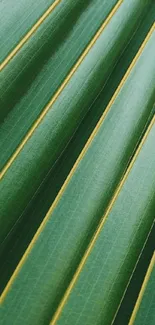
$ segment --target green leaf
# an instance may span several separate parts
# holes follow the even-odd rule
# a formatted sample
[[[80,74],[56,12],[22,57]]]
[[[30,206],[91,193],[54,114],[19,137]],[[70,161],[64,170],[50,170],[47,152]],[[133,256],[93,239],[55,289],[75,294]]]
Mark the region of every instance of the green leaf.
[[[43,320],[48,323],[69,283],[96,228],[123,173],[150,113],[154,99],[154,77],[152,73],[155,65],[153,54],[155,34],[153,32],[143,52],[139,51],[137,58],[141,54],[138,61],[134,60],[132,65],[127,74],[128,78],[122,88],[118,90],[116,99],[104,119],[102,118],[96,128],[86,148],[81,155],[78,162],[70,174],[68,179],[61,190],[56,200],[46,216],[42,224],[19,265],[3,295],[4,300],[2,304],[2,318],[6,322],[13,318],[18,325],[24,317],[25,324],[37,324]],[[117,222],[111,216],[106,223],[104,229],[108,229],[104,235],[105,245],[100,246],[106,256],[111,253],[110,247],[117,236],[117,229],[121,232],[121,223],[127,221],[123,225],[125,236],[120,237],[112,253],[120,256],[120,263],[124,257],[127,245],[130,241],[140,221],[145,222],[145,226],[138,232],[139,242],[135,239],[129,255],[133,258],[128,260],[129,272],[123,272],[118,283],[118,290],[111,314],[107,307],[107,315],[112,318],[122,296],[123,287],[127,281],[143,242],[152,223],[153,213],[153,206],[152,199],[146,204],[154,193],[154,186],[155,158],[152,144],[155,139],[155,128],[152,126],[148,139],[135,163],[121,192],[121,203],[119,197],[115,204],[119,206],[117,217],[118,221],[118,228],[116,228]],[[115,277],[117,269],[113,267],[111,276]],[[95,278],[95,274],[91,273],[91,283]],[[74,317],[74,313],[68,313],[67,317]],[[78,299],[74,306],[79,308]],[[67,324],[75,324],[72,319]],[[145,168],[149,161],[150,169]],[[145,214],[141,213],[146,205]],[[136,253],[132,248],[137,245]],[[117,210],[114,205],[114,216]],[[143,182],[145,182],[145,190],[143,190]],[[95,317],[91,313],[93,322]],[[100,273],[100,264],[98,260],[99,271]],[[18,300],[18,309],[15,307]],[[141,197],[141,204],[138,203]],[[104,262],[104,258],[99,261]],[[119,269],[119,264],[115,263]],[[91,286],[87,286],[89,291]],[[88,315],[90,315],[91,307]]]
[[[97,231],[82,260],[58,309],[58,314],[57,312],[50,325],[59,324],[75,324],[79,325],[90,324],[102,324],[110,325],[113,321],[119,305],[132,273],[139,255],[142,249],[148,233],[154,220],[155,196],[155,157],[153,148],[153,144],[155,140],[155,116],[152,121],[151,129],[145,140],[136,160],[131,164],[121,186],[118,190],[116,195],[112,201],[107,212],[99,226]]]
[[[10,231],[40,185],[70,140],[83,118],[89,110],[90,106],[100,91],[113,68],[127,41],[131,37],[133,30],[132,24],[129,24],[129,22],[136,24],[139,16],[139,0],[129,2],[124,2],[119,8],[79,66],[56,100],[50,108],[42,120],[37,125],[33,134],[29,136],[29,140],[25,143],[21,150],[2,173],[2,178],[0,186],[1,191],[0,214],[0,225],[2,225],[0,231],[0,241],[2,242]],[[152,83],[149,91],[152,91]],[[128,8],[128,16],[126,14]],[[149,109],[146,111],[150,113]],[[150,99],[148,92],[148,97]]]
[[[137,29],[128,45],[125,49],[110,77],[108,81],[98,97],[91,107],[88,113],[80,125],[71,141],[60,158],[50,172],[32,199],[24,212],[15,225],[15,226],[4,241],[0,248],[0,291],[2,292],[9,279],[38,228],[45,215],[50,207],[69,173],[84,146],[105,109],[118,86],[126,71],[136,54],[139,48],[146,36],[154,21],[155,10],[155,6],[151,5],[142,21],[138,24]],[[146,124],[144,130],[147,128],[147,122]],[[149,123],[151,118],[151,114],[148,122]]]
[[[63,81],[98,29],[110,12],[117,1],[99,0],[91,2],[90,0],[83,1],[81,0],[61,0],[60,2],[42,23],[33,35],[28,40],[1,72],[0,80],[1,109],[0,114],[2,122],[7,115],[9,111],[13,110],[8,120],[4,122],[3,131],[7,136],[6,129],[10,133],[10,124],[13,128],[12,132],[15,137],[9,147],[13,152],[27,132]],[[96,19],[92,22],[92,17],[95,13]],[[14,135],[15,130],[18,135]]]
[[[149,266],[138,298],[130,320],[129,325],[154,325],[155,323],[155,251]]]
[[[154,222],[147,236],[144,246],[138,259],[135,266],[134,271],[130,279],[130,281],[128,285],[120,305],[113,324],[116,325],[125,324],[129,324],[130,318],[138,297],[142,285],[154,251],[155,225],[155,219]]]
[[[12,0],[8,0],[6,1],[1,1],[0,6],[0,42],[1,46],[0,59],[1,64],[10,53],[33,27],[34,25],[47,10],[51,7],[56,0],[38,0],[37,2],[33,2],[30,0],[26,0],[28,1],[23,0],[17,1],[13,3]]]

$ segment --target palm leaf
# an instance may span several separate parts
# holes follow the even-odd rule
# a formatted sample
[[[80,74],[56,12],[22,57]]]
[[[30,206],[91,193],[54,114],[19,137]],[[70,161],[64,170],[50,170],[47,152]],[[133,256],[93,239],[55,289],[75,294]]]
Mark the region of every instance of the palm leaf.
[[[69,172],[70,171],[99,119],[106,107],[129,65],[136,54],[142,42],[146,36],[154,20],[154,12],[155,6],[150,6],[146,16],[138,26],[137,30],[124,52],[105,86],[98,97],[98,98],[91,107],[88,113],[73,137],[68,147],[65,151],[49,174],[24,212],[9,235],[7,237],[0,249],[0,279],[1,277],[0,287],[2,291],[32,238],[59,191]],[[148,120],[148,124],[151,118],[151,114]]]
[[[11,113],[4,122],[0,133],[3,153],[0,162],[0,168],[2,168],[15,150],[41,113],[45,111],[47,106],[50,106],[51,99],[64,80],[95,34],[108,15],[116,1],[98,0],[96,8],[96,2],[90,3],[90,0],[83,3],[83,1],[65,1],[63,0],[50,14],[44,21],[34,35],[28,40],[17,54],[2,71],[0,78],[1,84],[0,88],[1,100],[1,115],[6,115],[11,109]],[[95,11],[96,18],[92,25],[92,16]],[[118,8],[114,6],[114,11]]]
[[[147,236],[147,237],[146,241],[137,261],[129,283],[127,287],[124,295],[120,305],[113,324],[115,325],[124,324],[129,324],[130,318],[138,297],[142,285],[148,268],[154,251],[155,226],[155,219],[154,222]]]
[[[155,181],[155,158],[153,145],[155,141],[155,25],[154,20],[155,4],[153,0],[103,0],[74,0],[39,1],[37,10],[29,15],[31,1],[22,1],[13,8],[11,16],[9,3],[0,2],[3,47],[0,58],[0,98],[1,102],[0,117],[0,150],[2,154],[0,160],[0,278],[0,290],[3,290],[0,300],[0,324],[63,324],[95,325],[102,323],[109,325],[115,322],[129,284],[133,282],[133,274],[139,260],[144,254],[144,246],[154,223]],[[140,322],[147,307],[148,299],[142,296],[143,288],[147,286],[145,280],[130,321]],[[15,14],[20,17],[15,24]],[[7,42],[7,30],[11,32]],[[12,19],[9,24],[9,14]]]
[[[126,10],[129,5],[125,1],[116,13],[102,33],[102,28],[105,24],[101,28],[97,39],[90,50],[77,68],[76,72],[72,76],[72,71],[69,80],[61,92],[52,99],[53,104],[51,109],[51,103],[33,127],[3,170],[1,176],[2,178],[0,188],[3,189],[1,196],[1,217],[0,221],[3,226],[1,227],[0,238],[1,242],[3,241],[30,200],[50,169],[58,158],[71,138],[77,127],[87,112],[92,102],[98,94],[122,50],[122,47],[125,41],[124,32],[129,37],[130,28],[126,28],[128,22],[130,17],[135,16],[135,5],[138,10],[138,6],[133,0],[133,7],[131,1],[131,16],[126,16]],[[113,34],[117,28],[118,31],[114,39]],[[122,18],[121,25],[119,19]],[[7,218],[8,214],[12,217]],[[114,45],[116,49],[113,51]]]
[[[155,322],[155,307],[154,309],[155,301],[155,292],[154,288],[155,280],[155,253],[154,253],[149,266],[140,292],[134,309],[129,324],[130,325],[134,324],[137,325],[141,324],[146,325],[148,324],[153,325]]]
[[[32,292],[33,298],[37,296],[37,301],[25,301],[23,312],[28,308],[30,310],[29,302],[33,305],[33,311],[31,315],[29,311],[29,322],[39,322],[41,316],[47,321],[54,310],[75,270],[95,228],[106,207],[109,195],[110,200],[111,193],[112,183],[115,190],[118,173],[114,181],[114,164],[118,163],[117,167],[122,166],[122,175],[124,170],[123,165],[123,160],[129,161],[132,151],[123,150],[127,147],[131,148],[131,142],[129,136],[133,131],[132,141],[135,137],[135,145],[137,141],[136,138],[140,124],[138,124],[136,130],[133,121],[141,121],[136,118],[136,114],[141,115],[142,106],[148,110],[149,97],[146,96],[144,90],[144,98],[138,104],[139,96],[139,91],[133,85],[145,69],[149,75],[141,85],[140,94],[146,87],[146,80],[149,81],[149,88],[153,84],[150,78],[151,73],[154,62],[152,58],[152,46],[154,46],[154,27],[145,41],[127,73],[106,111],[107,115],[104,114],[99,122],[76,164],[43,222],[27,251],[19,267],[13,276],[9,285],[3,295],[10,290],[4,301],[6,307],[9,300],[10,309],[16,318],[16,324],[20,318],[14,314],[15,310],[11,308],[11,300],[14,306],[15,301],[12,300],[11,294],[22,280],[28,275],[28,278],[22,290],[16,291],[22,304],[22,295],[26,296]],[[42,300],[45,295],[49,304],[44,308],[42,304]],[[111,146],[110,142],[115,140],[114,151],[109,150]],[[151,66],[149,73],[149,65],[145,68],[145,59]],[[150,224],[144,230],[144,237],[149,227],[152,219],[150,218]],[[152,169],[148,171],[152,174],[154,159],[152,163]],[[36,286],[34,276],[39,280]],[[123,124],[124,116],[126,117],[126,125]],[[130,89],[132,89],[133,101],[131,99],[131,93]],[[104,157],[102,153],[102,146],[104,149]],[[149,186],[147,190],[147,195],[149,195]],[[130,101],[126,100],[128,94]],[[150,187],[152,191],[152,183],[150,182]],[[153,88],[150,93],[152,98]],[[147,59],[150,52],[150,60]],[[148,181],[150,180],[149,175],[147,175]],[[105,177],[105,169],[106,171],[107,179]],[[146,47],[143,52],[143,49],[146,43]],[[129,104],[124,105],[124,101]],[[120,148],[122,148],[123,158]],[[119,108],[122,111],[118,113]],[[118,116],[120,116],[120,121],[118,120]],[[153,140],[151,136],[151,145]],[[53,246],[53,252],[50,251]],[[121,174],[118,175],[120,180]],[[145,204],[145,196],[143,201]],[[33,316],[35,313],[35,320]],[[150,145],[148,147],[150,151]]]
[[[36,4],[30,0],[26,1],[22,0],[13,5],[11,1],[8,1],[7,4],[1,1],[0,21],[1,31],[1,40],[0,38],[1,46],[0,60],[1,64],[0,68],[3,69],[10,59],[10,54],[12,53],[11,57],[15,55],[19,49],[19,43],[22,47],[25,40],[25,36],[28,37],[32,36],[35,31],[39,26],[43,18],[44,20],[61,0],[49,0],[45,2],[41,0]],[[21,40],[22,44],[20,44]]]
[[[154,219],[154,183],[151,179],[155,172],[155,159],[152,146],[155,140],[155,116],[146,135],[143,139],[142,144],[138,150],[136,155],[128,169],[126,174],[95,234],[69,286],[59,306],[51,324],[65,324],[65,322],[72,324],[76,321],[77,324],[89,324],[100,323],[111,324],[113,321],[121,300],[137,260]],[[150,163],[150,167],[147,171],[148,158]]]

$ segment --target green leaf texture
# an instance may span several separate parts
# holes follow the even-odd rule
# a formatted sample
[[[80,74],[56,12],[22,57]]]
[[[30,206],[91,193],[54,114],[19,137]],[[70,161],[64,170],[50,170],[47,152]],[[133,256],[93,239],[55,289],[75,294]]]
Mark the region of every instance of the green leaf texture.
[[[133,280],[139,257],[143,256],[145,243],[154,224],[155,196],[155,156],[154,152],[155,134],[155,6],[154,0],[52,0],[35,2],[22,0],[17,3],[2,0],[0,4],[0,36],[2,47],[0,55],[0,203],[0,302],[0,325],[20,324],[27,325],[75,325],[114,325],[128,287]],[[151,262],[132,315],[129,311],[130,325],[135,324],[154,325],[153,283],[154,269]]]
[[[93,1],[88,0],[84,2],[81,0],[62,0],[44,21],[33,35],[24,45],[2,71],[0,76],[1,118],[3,121],[2,131],[0,133],[0,137],[3,147],[2,149],[6,151],[0,166],[2,168],[5,163],[16,148],[36,119],[50,100],[80,56],[108,15],[116,2],[116,1],[101,0]],[[12,140],[8,144],[8,132]],[[10,110],[10,115],[4,120],[4,115],[5,117]],[[92,18],[95,11],[95,19],[92,24]],[[7,151],[4,149],[7,145]]]
[[[148,232],[152,224],[154,218],[155,198],[155,159],[153,145],[155,138],[155,117],[152,122],[152,126],[148,136],[145,140],[138,156],[132,167],[129,171],[120,191],[118,191],[116,199],[113,200],[105,218],[100,225],[84,257],[78,270],[74,277],[70,287],[64,298],[64,303],[56,316],[57,324],[72,324],[76,321],[77,324],[100,324],[104,322],[109,325],[112,322],[129,279],[139,254],[145,241]],[[148,162],[150,168],[147,170]],[[51,324],[55,323],[54,319]]]
[[[37,1],[37,3],[30,0],[25,1],[23,0],[17,1],[13,3],[12,0],[8,0],[7,3],[2,0],[0,6],[1,10],[0,11],[0,42],[1,46],[0,59],[1,64],[10,53],[18,44],[23,38],[27,34],[42,15],[51,7],[53,8],[54,0],[46,0],[48,1],[41,0]],[[58,1],[55,2],[58,4]]]
[[[154,253],[150,264],[147,272],[138,298],[131,318],[129,324],[130,325],[134,325],[132,324],[139,325],[147,325],[147,324],[151,325],[155,324],[155,253]]]
[[[26,142],[20,151],[2,177],[0,188],[3,189],[1,197],[1,204],[0,206],[1,218],[0,222],[4,224],[1,229],[0,238],[2,242],[24,209],[50,169],[58,158],[72,136],[75,130],[88,110],[92,102],[96,97],[102,87],[104,82],[108,75],[110,67],[114,64],[122,46],[120,40],[124,41],[124,26],[129,30],[128,25],[128,17],[126,13],[128,2],[124,2],[110,21],[77,69],[50,109],[35,129],[35,131]],[[130,4],[132,10],[132,2],[135,9],[135,1],[131,1]],[[136,12],[131,10],[129,17]],[[118,30],[115,33],[115,39],[113,36],[115,30]],[[10,215],[9,220],[6,216]],[[138,7],[139,2],[136,1]],[[6,222],[2,222],[5,218]],[[115,51],[112,50],[115,46]]]
[[[113,323],[114,325],[125,324],[129,324],[130,318],[136,303],[147,271],[152,257],[154,252],[154,247],[155,247],[154,243],[155,233],[155,219],[154,222],[147,236],[147,238],[142,251],[137,261],[134,271],[132,275],[129,283],[119,308],[117,314]]]
[[[15,317],[17,325],[25,315],[29,310],[29,316],[26,324],[37,323],[43,318],[48,321],[65,290],[79,263],[81,258],[100,219],[104,213],[113,191],[122,175],[137,142],[138,133],[141,129],[141,121],[144,122],[145,110],[151,112],[154,92],[154,80],[155,76],[151,79],[154,64],[153,53],[155,35],[153,31],[144,49],[133,63],[127,74],[127,79],[120,88],[114,101],[102,118],[93,133],[74,168],[44,220],[42,225],[31,244],[21,264],[20,270],[15,277],[6,297],[3,306],[5,311],[8,301],[10,310],[5,317]],[[152,127],[149,137],[142,151],[142,165],[140,169],[138,164],[133,176],[131,175],[131,181],[135,181],[133,188],[134,193],[133,210],[128,210],[128,204],[132,203],[131,199],[127,200],[130,190],[122,190],[123,202],[127,201],[127,207],[124,212],[124,203],[120,205],[119,217],[114,226],[122,223],[122,216],[131,212],[133,220],[127,219],[130,224],[125,227],[131,237],[125,237],[128,243],[139,223],[143,209],[149,196],[151,199],[148,206],[149,220],[143,230],[141,240],[139,239],[137,250],[140,250],[148,230],[152,223],[154,177],[153,173],[155,165],[152,144],[155,139],[155,128]],[[123,287],[118,286],[117,298],[112,307],[111,318],[113,316],[121,297]],[[15,290],[17,294],[16,298],[19,302],[22,311],[19,315],[15,307],[16,303],[12,296]],[[108,229],[108,243],[113,241],[113,234],[117,234],[111,222],[109,227],[112,228],[110,241],[110,233]],[[103,250],[104,245],[100,245],[106,257],[111,252],[106,243],[107,236],[104,236],[105,244],[105,250]],[[144,192],[141,206],[138,202],[142,194],[143,176],[147,186]],[[135,258],[131,260],[130,272],[137,256],[134,251],[134,244],[131,253]],[[124,272],[123,284],[124,286],[130,273]],[[140,77],[144,75],[145,70],[145,76],[139,86],[135,87]],[[150,167],[146,175],[144,171],[149,160]],[[91,314],[92,325],[99,311],[95,315]],[[150,96],[146,96],[145,89],[150,90]],[[122,250],[116,245],[116,254]],[[112,266],[114,278],[117,270]],[[141,221],[147,219],[148,214],[146,213]],[[123,245],[119,239],[118,243],[122,249]],[[46,295],[47,302],[45,306],[43,302]],[[74,318],[67,321],[74,324]],[[110,317],[109,309],[106,308],[108,317]],[[81,318],[80,323],[86,324]],[[139,92],[145,96],[139,97]],[[147,63],[147,69],[145,65],[145,59]],[[22,308],[23,298],[25,302]],[[138,178],[141,185],[139,188]],[[138,170],[141,174],[137,176]],[[69,310],[68,315],[72,315]],[[129,230],[131,226],[131,234]]]
[[[154,20],[155,10],[155,5],[152,4],[146,14],[138,25],[136,31],[128,45],[125,49],[106,84],[95,101],[91,106],[88,113],[83,120],[63,154],[49,173],[29,203],[26,209],[18,219],[17,222],[8,235],[0,248],[0,291],[2,292],[8,280],[18,263],[29,243],[32,239],[37,229],[44,217],[54,200],[67,176],[74,164],[89,137],[115,91],[125,73],[150,29]],[[154,111],[153,110],[145,126],[144,132],[148,124]]]

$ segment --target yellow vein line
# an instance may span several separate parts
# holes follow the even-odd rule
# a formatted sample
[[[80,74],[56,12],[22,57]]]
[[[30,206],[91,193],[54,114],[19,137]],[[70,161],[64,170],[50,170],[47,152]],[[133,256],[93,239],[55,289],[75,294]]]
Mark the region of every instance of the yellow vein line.
[[[138,257],[135,265],[132,272],[126,287],[123,294],[117,309],[112,321],[111,324],[112,325],[114,324],[116,317],[120,308],[125,295],[130,283],[131,283],[134,273],[138,264],[143,253],[145,247],[150,235],[152,230],[155,223],[155,219],[152,224],[146,239],[143,246],[141,251]]]
[[[12,284],[21,268],[36,242],[40,234],[43,230],[51,215],[59,201],[65,190],[69,182],[77,168],[80,162],[81,161],[92,142],[106,116],[115,100],[119,93],[127,78],[139,57],[143,50],[147,42],[150,37],[152,32],[152,27],[151,29],[138,52],[136,56],[132,62],[126,73],[118,87],[107,107],[103,114],[92,133],[87,142],[81,153],[75,163],[64,183],[59,192],[53,203],[47,213],[40,226],[34,236],[28,247],[16,268],[13,274],[5,288],[0,298],[1,303],[4,299]]]
[[[143,283],[141,289],[136,303],[131,317],[129,323],[129,325],[133,325],[135,321],[137,314],[138,311],[142,300],[147,286],[149,280],[153,269],[155,265],[155,251],[154,253],[149,266]]]
[[[124,184],[136,160],[146,140],[151,129],[155,122],[155,116],[154,116],[142,140],[130,164],[116,191],[106,211],[106,212],[102,218],[100,223],[88,247],[71,281],[64,295],[51,322],[50,321],[50,325],[55,325],[58,320],[65,305],[82,271],[88,258],[91,253],[94,246],[98,238],[99,234],[100,234],[107,219],[115,203]]]
[[[24,139],[19,146],[0,173],[0,180],[4,176],[7,171],[22,149],[26,143],[32,135],[47,113],[58,97],[65,87],[84,59],[97,40],[117,10],[123,1],[124,0],[119,0],[118,2],[109,15],[105,21],[99,29],[85,50],[66,78],[60,87],[47,105],[39,117],[35,122],[28,133],[27,134]]]
[[[5,68],[5,67],[16,54],[35,32],[49,15],[55,8],[60,2],[62,0],[56,0],[46,11],[40,18],[33,26],[29,31],[22,39],[18,44],[4,60],[0,65],[0,71]]]

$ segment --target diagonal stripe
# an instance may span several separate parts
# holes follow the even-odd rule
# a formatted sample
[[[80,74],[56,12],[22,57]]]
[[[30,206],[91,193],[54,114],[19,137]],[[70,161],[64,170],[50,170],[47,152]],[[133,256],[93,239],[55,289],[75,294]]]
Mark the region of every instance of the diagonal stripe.
[[[29,245],[18,265],[9,281],[2,294],[1,297],[0,301],[2,302],[4,299],[8,291],[19,272],[26,259],[36,242],[40,234],[43,230],[51,215],[51,214],[55,208],[64,192],[72,176],[76,170],[80,162],[84,156],[94,138],[96,134],[112,105],[114,101],[118,95],[121,89],[130,73],[137,61],[144,48],[152,33],[154,29],[155,25],[155,24],[154,24],[151,29],[138,52],[127,71],[116,91],[108,105],[105,111],[100,119],[91,135],[82,151],[70,172],[59,192],[57,196],[47,213],[41,224]]]
[[[154,220],[149,232],[147,236],[141,251],[138,257],[137,261],[133,270],[130,277],[126,287],[123,294],[119,305],[118,306],[118,307],[111,323],[111,325],[113,325],[114,324],[117,314],[121,306],[123,300],[125,296],[127,290],[131,282],[135,271],[138,264],[143,253],[143,252],[148,240],[154,226],[155,222],[155,220]]]
[[[41,17],[34,25],[24,37],[13,50],[4,60],[0,65],[0,70],[1,72],[10,61],[17,53],[22,47],[30,38],[40,26],[49,15],[55,8],[60,2],[62,0],[55,0],[55,1],[47,10]]]
[[[97,240],[99,235],[102,230],[105,223],[115,203],[124,184],[136,160],[153,126],[155,122],[155,114],[137,150],[127,170],[118,187],[108,207],[106,212],[102,218],[100,223],[88,247],[72,279],[69,286],[65,293],[63,298],[60,303],[54,316],[50,324],[51,325],[55,325],[58,320],[65,305],[78,279],[93,248]]]
[[[105,21],[99,29],[85,50],[66,78],[58,90],[44,109],[40,116],[39,117],[35,122],[32,127],[27,134],[24,139],[21,143],[8,162],[2,170],[0,174],[0,180],[4,176],[7,171],[22,149],[32,135],[43,119],[46,114],[47,114],[49,110],[56,100],[67,84],[82,62],[99,37],[119,7],[123,1],[124,0],[119,0],[118,2],[109,15]]]
[[[147,286],[149,280],[154,266],[155,266],[155,251],[154,253],[149,266],[143,283],[141,289],[136,303],[131,317],[128,325],[133,325],[138,311],[142,300]]]

